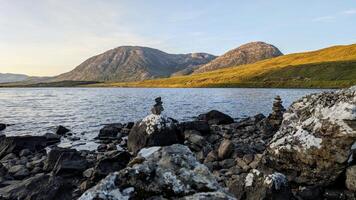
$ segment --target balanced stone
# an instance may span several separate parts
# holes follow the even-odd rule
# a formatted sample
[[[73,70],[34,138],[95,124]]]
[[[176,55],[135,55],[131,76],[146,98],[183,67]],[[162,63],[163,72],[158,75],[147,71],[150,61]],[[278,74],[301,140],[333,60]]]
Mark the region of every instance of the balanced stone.
[[[162,105],[164,103],[161,101],[161,97],[157,97],[155,100],[156,103],[155,104],[151,110],[152,114],[159,115],[161,114],[164,109]]]

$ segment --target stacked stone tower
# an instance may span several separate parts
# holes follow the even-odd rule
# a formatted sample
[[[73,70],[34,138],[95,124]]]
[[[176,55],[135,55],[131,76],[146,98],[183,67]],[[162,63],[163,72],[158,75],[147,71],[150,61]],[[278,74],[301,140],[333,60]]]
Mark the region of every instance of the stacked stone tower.
[[[280,96],[276,96],[274,101],[273,103],[272,112],[269,116],[268,118],[271,125],[272,125],[273,129],[277,130],[281,124],[281,123],[283,119],[283,114],[285,111],[285,109],[282,104],[282,100],[281,100]]]

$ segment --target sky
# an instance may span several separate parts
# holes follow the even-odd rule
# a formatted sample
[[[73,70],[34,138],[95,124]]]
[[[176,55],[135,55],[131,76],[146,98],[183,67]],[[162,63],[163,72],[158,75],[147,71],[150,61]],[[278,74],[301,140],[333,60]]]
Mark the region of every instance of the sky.
[[[229,50],[252,41],[263,41],[275,45],[285,54],[313,50],[335,45],[356,43],[356,0],[300,0],[296,1],[276,0],[192,0],[188,1],[176,0],[7,0],[0,0],[0,73],[18,73],[36,76],[51,76],[69,71],[88,58],[116,47],[126,45],[148,46],[172,53],[206,52],[216,55],[220,55]]]

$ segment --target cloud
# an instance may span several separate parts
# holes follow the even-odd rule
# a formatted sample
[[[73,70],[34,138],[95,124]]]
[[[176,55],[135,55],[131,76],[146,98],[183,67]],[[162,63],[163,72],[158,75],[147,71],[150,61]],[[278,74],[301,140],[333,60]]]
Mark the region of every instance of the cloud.
[[[346,10],[342,12],[342,14],[347,15],[352,15],[356,14],[356,9],[349,9],[351,10]]]
[[[313,19],[314,22],[331,22],[335,21],[336,17],[334,16],[321,16],[323,17],[318,17]]]

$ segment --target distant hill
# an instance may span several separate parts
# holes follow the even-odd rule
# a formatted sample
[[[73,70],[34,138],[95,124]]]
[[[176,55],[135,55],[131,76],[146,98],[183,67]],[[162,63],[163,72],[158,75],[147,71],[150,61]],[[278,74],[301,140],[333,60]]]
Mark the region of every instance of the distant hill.
[[[27,80],[25,79],[29,78],[29,76],[21,74],[4,73],[0,73],[0,83],[17,82]]]
[[[262,42],[251,42],[229,51],[223,55],[218,57],[212,61],[193,70],[194,73],[199,73],[211,71],[224,68],[241,65],[254,63],[263,60],[283,55],[278,48],[270,44]]]
[[[127,83],[99,84],[96,86],[145,87],[326,87],[345,87],[356,84],[356,44],[341,46],[335,46],[315,51],[291,54],[261,61],[256,63],[237,66],[189,76],[179,76],[170,78],[137,82]]]
[[[96,56],[94,56],[88,59],[71,71],[60,75],[50,80],[53,81],[65,81],[69,80],[74,81],[137,81],[170,76],[174,73],[179,71],[199,65],[206,64],[215,58],[215,56],[209,54],[203,53],[179,54],[169,54],[159,50],[147,47],[131,46],[123,46],[108,51]]]

